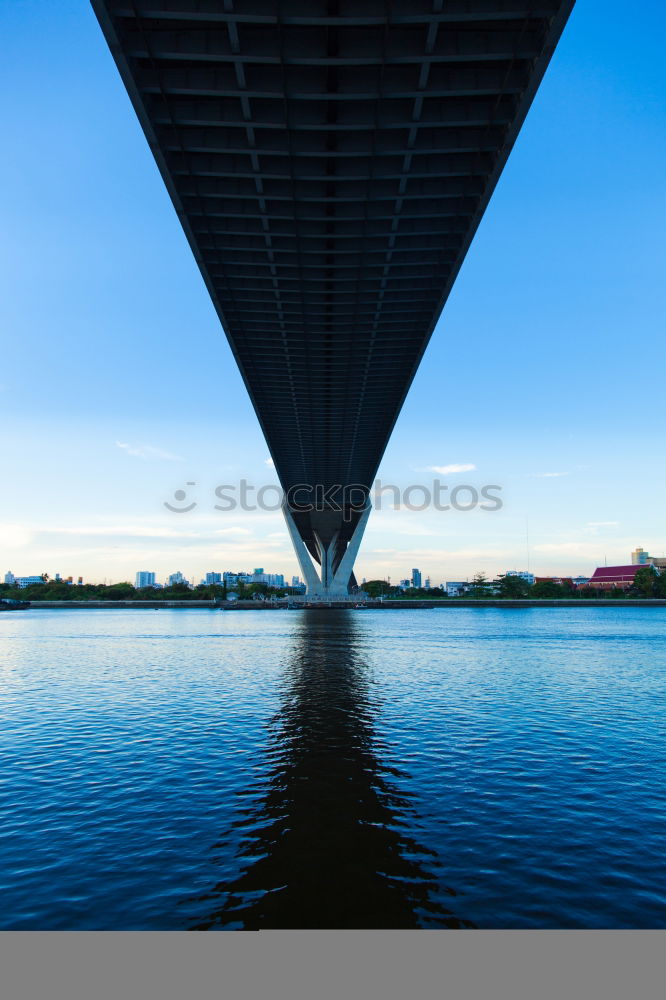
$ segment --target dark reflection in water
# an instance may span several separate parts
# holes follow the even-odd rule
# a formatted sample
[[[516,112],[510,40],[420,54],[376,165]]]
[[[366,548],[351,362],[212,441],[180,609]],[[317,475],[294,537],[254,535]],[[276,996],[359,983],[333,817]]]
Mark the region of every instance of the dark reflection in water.
[[[364,672],[361,632],[355,626],[353,613],[330,610],[304,612],[291,659],[285,671],[282,707],[272,722],[268,749],[271,765],[265,796],[236,822],[242,836],[241,851],[244,870],[236,880],[216,885],[199,903],[210,904],[210,912],[193,929],[330,928],[410,928],[422,926],[473,927],[436,901],[434,897],[456,893],[443,887],[427,867],[430,853],[405,832],[414,826],[414,811],[410,794],[396,791],[390,779],[401,774],[381,762],[385,750],[372,724],[379,707]]]

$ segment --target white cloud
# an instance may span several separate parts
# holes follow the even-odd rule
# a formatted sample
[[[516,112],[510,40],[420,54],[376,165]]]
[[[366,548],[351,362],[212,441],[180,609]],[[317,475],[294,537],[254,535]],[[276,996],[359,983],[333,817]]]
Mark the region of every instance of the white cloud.
[[[183,457],[150,445],[144,445],[134,446],[124,442],[116,441],[116,446],[124,451],[129,455],[144,459],[151,459],[171,461],[184,461]]]
[[[252,536],[252,531],[246,528],[239,526],[230,526],[225,528],[215,530],[214,535],[232,536]]]
[[[395,532],[404,537],[431,537],[437,533],[434,529],[425,525],[408,521],[404,516],[398,526],[396,522]],[[387,522],[382,523],[377,516],[374,522],[370,521],[367,531],[369,535],[376,534],[385,534],[387,530]],[[383,511],[379,511],[378,514],[380,517]],[[386,514],[390,514],[387,509]]]
[[[265,465],[266,465],[271,468],[274,468],[275,466],[274,462],[272,458],[268,457],[265,461]]]
[[[547,554],[561,554],[574,557],[577,556],[591,560],[597,560],[604,552],[603,545],[606,544],[601,542],[593,543],[582,541],[569,541],[571,542],[553,543],[542,543],[531,546],[532,551]]]
[[[596,521],[594,522],[587,522],[587,527],[589,528],[592,535],[598,535],[602,533],[604,529],[611,529],[619,526],[619,521]]]
[[[0,546],[4,549],[18,549],[28,545],[33,541],[33,534],[26,526],[18,524],[4,524],[0,526]]]
[[[188,531],[181,527],[171,529],[155,524],[93,524],[78,526],[65,526],[59,527],[45,526],[40,529],[44,534],[51,535],[90,536],[112,536],[126,538],[199,538],[200,532],[193,530]]]
[[[431,471],[441,475],[444,475],[464,472],[476,470],[476,465],[469,463],[465,464],[453,464],[441,466],[431,466],[427,467],[427,471]]]
[[[529,474],[533,478],[558,478],[567,476],[571,473],[567,472],[548,472],[544,473],[537,473]]]
[[[471,547],[456,549],[417,548],[399,549],[388,549],[380,548],[370,550],[374,553],[392,555],[393,561],[400,560],[404,566],[412,560],[427,561],[431,564],[438,561],[448,562],[458,559],[488,560],[511,559],[515,557],[515,550],[498,548],[488,545],[488,547]]]

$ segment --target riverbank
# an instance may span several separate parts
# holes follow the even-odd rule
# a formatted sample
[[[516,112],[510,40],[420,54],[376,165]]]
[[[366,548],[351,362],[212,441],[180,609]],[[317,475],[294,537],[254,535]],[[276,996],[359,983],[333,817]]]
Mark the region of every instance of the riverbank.
[[[456,598],[428,600],[369,600],[360,604],[355,600],[343,601],[317,602],[285,600],[265,601],[164,600],[144,601],[121,600],[115,601],[31,601],[30,609],[85,610],[115,609],[132,610],[190,608],[228,610],[258,611],[327,609],[332,608],[366,610],[406,610],[446,608],[538,608],[615,607],[666,607],[666,599],[646,599],[634,598],[612,599],[597,598],[585,599],[473,599]]]

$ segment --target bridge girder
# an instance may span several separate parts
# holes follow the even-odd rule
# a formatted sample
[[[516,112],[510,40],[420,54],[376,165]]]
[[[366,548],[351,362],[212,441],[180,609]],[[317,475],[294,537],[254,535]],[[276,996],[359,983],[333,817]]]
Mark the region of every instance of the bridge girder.
[[[361,497],[346,511],[292,509],[292,526],[326,577],[338,569],[361,522],[367,520],[368,493],[399,412],[448,295],[571,10],[574,0],[285,0],[92,0],[93,6],[195,256],[250,395],[282,485],[287,493],[299,484],[360,487]]]

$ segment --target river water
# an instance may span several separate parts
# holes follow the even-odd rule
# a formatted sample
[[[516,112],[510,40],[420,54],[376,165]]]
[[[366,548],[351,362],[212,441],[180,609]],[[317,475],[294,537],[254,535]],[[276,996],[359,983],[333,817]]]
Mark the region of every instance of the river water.
[[[0,925],[4,929],[255,929],[267,927],[666,927],[666,608],[587,608],[294,611],[133,610],[3,612],[0,617]]]

